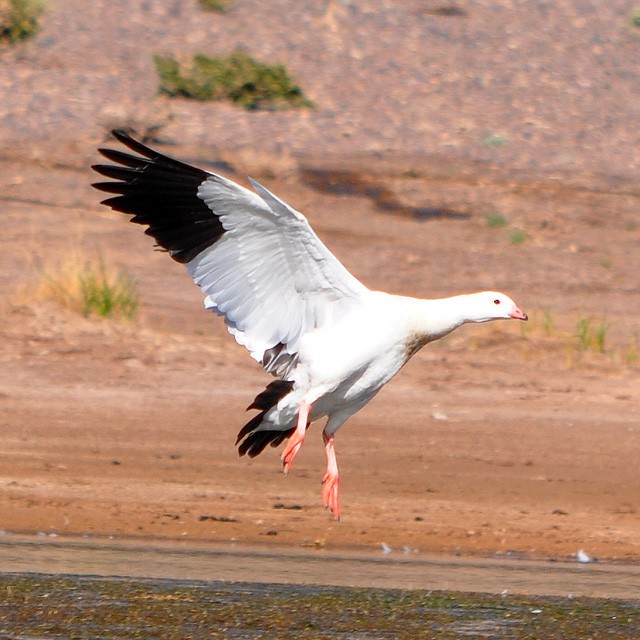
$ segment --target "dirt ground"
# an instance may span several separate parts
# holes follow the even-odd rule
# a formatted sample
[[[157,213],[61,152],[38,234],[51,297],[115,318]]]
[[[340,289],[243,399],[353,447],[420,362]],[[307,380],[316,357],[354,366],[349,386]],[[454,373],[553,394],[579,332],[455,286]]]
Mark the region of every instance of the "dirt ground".
[[[20,52],[4,51],[0,198],[3,224],[0,239],[0,529],[10,532],[172,539],[342,549],[388,546],[420,551],[564,557],[583,549],[595,557],[640,560],[640,401],[638,336],[640,252],[637,119],[631,99],[638,77],[611,57],[588,70],[596,87],[604,77],[626,89],[613,96],[570,103],[587,125],[578,136],[561,91],[551,91],[545,117],[559,137],[522,144],[469,146],[470,136],[497,129],[481,123],[482,104],[462,101],[460,118],[475,127],[456,130],[448,110],[420,116],[385,97],[379,111],[358,108],[367,82],[356,83],[353,106],[344,107],[340,88],[310,76],[315,102],[326,88],[326,104],[313,113],[247,114],[225,105],[203,106],[142,95],[111,109],[105,97],[122,85],[129,89],[149,69],[128,66],[119,85],[110,38],[78,37],[70,54],[54,34],[67,16],[69,33],[84,33],[70,3],[53,4],[45,32]],[[270,449],[252,461],[236,456],[235,436],[248,417],[244,409],[270,380],[226,332],[220,320],[203,311],[201,295],[179,266],[153,248],[150,239],[100,203],[89,167],[106,136],[106,124],[122,124],[143,103],[148,113],[172,110],[159,141],[166,152],[194,162],[225,160],[241,183],[248,172],[307,215],[319,235],[353,273],[371,287],[427,298],[483,289],[505,290],[532,318],[528,324],[504,323],[464,328],[419,353],[381,393],[337,433],[343,519],[336,524],[319,502],[325,458],[318,424],[313,427],[289,477],[280,473],[279,452]],[[88,319],[40,297],[41,283],[62,267],[98,258],[133,277],[142,302],[133,321]],[[479,37],[498,38],[504,14],[481,12],[479,24],[466,15],[433,25],[431,13],[415,22],[382,9],[398,38],[417,24],[449,34],[438,46],[463,47],[476,25]],[[93,92],[77,94],[78,108],[68,117],[70,85],[38,83],[82,58],[83,48],[95,47],[95,78],[81,66],[64,81],[89,83]],[[127,56],[143,18],[177,37],[178,28],[151,1],[127,26]],[[326,5],[327,41],[344,43],[347,30],[330,25],[355,18],[351,3]],[[400,147],[411,142],[411,121],[421,137],[457,130],[455,145],[442,140],[428,154]],[[612,35],[597,24],[601,49],[632,46],[621,26],[627,6],[615,3],[617,26]],[[509,61],[532,59],[544,67],[568,51],[535,46],[536,58],[524,45],[511,47]],[[366,51],[349,56],[390,81],[395,68],[377,68]],[[397,120],[400,142],[375,148],[374,140]],[[523,123],[504,102],[505,138]],[[238,2],[238,16],[220,17],[238,31],[247,8]],[[441,73],[433,95],[453,97]],[[591,22],[579,14],[574,25],[579,34],[589,30]],[[123,7],[115,2],[103,25],[118,19]],[[496,212],[505,217],[505,227],[486,224]],[[257,25],[256,48],[271,24]],[[550,72],[549,81],[565,82],[561,70]],[[310,44],[295,42],[303,61]],[[214,122],[209,131],[187,123]],[[617,117],[601,127],[607,109]],[[193,32],[194,48],[207,33]],[[465,70],[468,58],[449,61]],[[547,18],[561,22],[552,9]]]

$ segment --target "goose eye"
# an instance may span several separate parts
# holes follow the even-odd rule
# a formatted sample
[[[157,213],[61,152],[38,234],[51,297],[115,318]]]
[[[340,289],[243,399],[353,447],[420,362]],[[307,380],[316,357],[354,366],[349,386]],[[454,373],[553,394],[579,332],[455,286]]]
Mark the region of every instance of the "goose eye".
[[[494,302],[494,304],[498,305],[502,302],[498,299],[495,299]]]

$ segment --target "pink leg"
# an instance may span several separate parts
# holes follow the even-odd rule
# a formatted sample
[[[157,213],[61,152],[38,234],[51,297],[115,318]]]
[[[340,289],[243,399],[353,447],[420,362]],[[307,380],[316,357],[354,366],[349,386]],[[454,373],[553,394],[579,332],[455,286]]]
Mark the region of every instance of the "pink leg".
[[[327,470],[323,480],[323,488],[322,493],[324,507],[330,509],[336,520],[340,520],[339,491],[339,476],[334,444],[334,436],[323,432],[327,461]]]
[[[309,415],[312,404],[302,400],[299,406],[299,412],[297,426],[295,431],[290,437],[281,457],[284,473],[288,474],[291,468],[293,461],[304,441],[305,434],[309,423]]]

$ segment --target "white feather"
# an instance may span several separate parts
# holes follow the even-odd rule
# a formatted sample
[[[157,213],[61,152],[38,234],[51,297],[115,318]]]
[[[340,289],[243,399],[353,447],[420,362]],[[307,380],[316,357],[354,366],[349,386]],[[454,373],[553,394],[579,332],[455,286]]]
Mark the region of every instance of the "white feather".
[[[350,274],[314,233],[304,216],[252,179],[253,192],[220,176],[203,171],[157,153],[120,131],[113,134],[140,157],[102,149],[103,155],[122,166],[95,165],[97,172],[121,182],[96,184],[99,189],[119,195],[104,201],[115,209],[134,216],[131,221],[149,226],[147,230],[178,262],[187,262],[188,271],[205,295],[205,307],[223,316],[229,331],[267,371],[281,378],[256,397],[251,407],[262,411],[248,422],[239,434],[239,453],[257,455],[270,443],[276,447],[286,436],[290,438],[283,454],[283,467],[288,471],[310,423],[326,415],[325,437],[327,457],[323,502],[338,516],[338,473],[332,437],[342,424],[376,395],[419,348],[450,333],[462,324],[509,318],[523,320],[528,318],[508,296],[493,291],[436,300],[420,300],[371,291]],[[581,550],[576,557],[583,563],[592,559]],[[167,194],[167,201],[158,198],[159,192]]]
[[[206,295],[204,306],[225,317],[230,331],[239,343],[245,346],[259,362],[266,350],[282,342],[288,353],[296,353],[301,336],[307,332],[322,327],[332,319],[331,306],[337,304],[343,313],[350,308],[357,306],[368,289],[347,271],[319,239],[303,216],[255,181],[250,180],[257,194],[219,176],[212,175],[199,188],[198,195],[220,219],[226,233],[213,245],[199,254],[187,264],[188,271]]]

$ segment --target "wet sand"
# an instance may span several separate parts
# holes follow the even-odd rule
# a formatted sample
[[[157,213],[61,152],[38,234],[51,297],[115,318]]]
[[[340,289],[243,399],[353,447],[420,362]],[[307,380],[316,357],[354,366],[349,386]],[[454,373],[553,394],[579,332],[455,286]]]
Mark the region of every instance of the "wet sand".
[[[195,545],[172,543],[101,540],[78,540],[5,536],[0,541],[0,571],[82,575],[109,577],[197,580],[401,589],[406,589],[563,596],[582,596],[640,601],[640,568],[635,564],[604,561],[582,564],[575,561],[538,561],[513,557],[468,557],[406,553],[402,551],[358,553],[294,550],[236,545]]]

